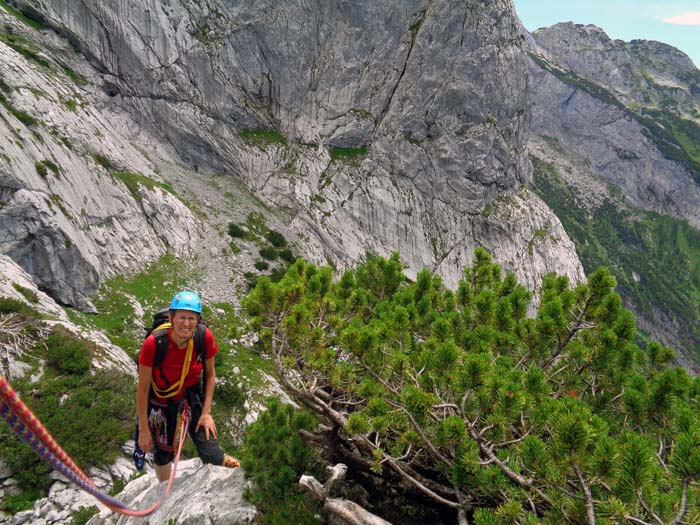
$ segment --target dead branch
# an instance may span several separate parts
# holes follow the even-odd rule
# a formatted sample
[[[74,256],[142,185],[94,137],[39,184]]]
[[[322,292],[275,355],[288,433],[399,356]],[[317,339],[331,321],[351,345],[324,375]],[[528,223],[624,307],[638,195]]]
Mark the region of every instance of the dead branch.
[[[334,486],[345,478],[347,470],[346,464],[337,464],[332,467],[328,467],[331,474],[327,482],[323,485],[313,477],[305,475],[301,476],[299,483],[300,487],[323,504],[323,509],[325,513],[333,517],[332,523],[340,523],[350,525],[391,525],[391,523],[371,513],[357,504],[348,500],[336,498],[329,498],[328,496],[333,490]]]
[[[690,478],[685,478],[682,483],[682,493],[679,511],[677,517],[672,521],[671,525],[680,525],[682,522],[688,509],[688,491],[690,483]]]
[[[3,364],[4,372],[9,378],[10,368],[9,366],[11,361],[20,359],[41,340],[50,332],[50,329],[17,313],[8,313],[10,314],[0,315],[0,354],[3,358]]]

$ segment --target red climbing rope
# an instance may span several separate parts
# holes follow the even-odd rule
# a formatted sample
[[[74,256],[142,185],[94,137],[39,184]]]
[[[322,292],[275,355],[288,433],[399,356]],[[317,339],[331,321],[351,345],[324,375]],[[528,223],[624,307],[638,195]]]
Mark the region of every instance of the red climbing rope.
[[[133,510],[118,500],[100,491],[89,478],[72,460],[53,438],[39,420],[22,401],[4,377],[0,376],[0,415],[18,436],[24,441],[43,459],[53,468],[57,470],[77,485],[94,496],[113,511],[126,515],[139,517],[149,515],[159,508],[168,495],[176,473],[177,467],[191,417],[190,409],[186,404],[181,413],[176,439],[178,445],[173,467],[163,495],[159,501],[147,509],[141,510]]]

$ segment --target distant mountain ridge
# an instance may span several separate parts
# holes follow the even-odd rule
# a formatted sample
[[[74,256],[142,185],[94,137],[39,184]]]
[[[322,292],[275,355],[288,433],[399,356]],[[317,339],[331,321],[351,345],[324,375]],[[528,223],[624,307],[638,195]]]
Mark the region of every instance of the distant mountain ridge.
[[[635,312],[641,329],[679,349],[681,362],[695,370],[700,352],[700,328],[697,309],[700,302],[700,234],[700,73],[684,53],[659,42],[612,40],[598,27],[564,23],[536,31],[529,40],[533,99],[530,151],[535,163],[534,186],[560,217],[573,240],[588,274],[599,264],[610,266],[618,279],[625,304]]]

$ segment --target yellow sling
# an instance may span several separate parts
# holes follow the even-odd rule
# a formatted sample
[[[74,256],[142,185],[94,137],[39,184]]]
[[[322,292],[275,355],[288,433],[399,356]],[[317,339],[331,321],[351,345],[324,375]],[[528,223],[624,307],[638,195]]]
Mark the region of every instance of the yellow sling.
[[[178,394],[183,388],[185,379],[189,371],[194,347],[193,338],[191,338],[188,343],[180,379],[172,385],[164,389],[160,389],[152,378],[151,385],[155,394],[161,398],[171,398]],[[161,329],[167,329],[171,328],[172,324],[168,322],[159,326],[154,332]]]

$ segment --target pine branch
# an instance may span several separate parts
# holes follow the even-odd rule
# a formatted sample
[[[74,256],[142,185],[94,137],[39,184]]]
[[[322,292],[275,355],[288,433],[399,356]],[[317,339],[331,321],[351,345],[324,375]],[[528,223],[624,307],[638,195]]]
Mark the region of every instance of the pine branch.
[[[576,499],[580,501],[584,501],[586,500],[585,496],[582,496],[571,491],[560,485],[555,485],[555,488],[561,492],[565,494],[571,498]]]
[[[588,483],[584,477],[578,465],[574,463],[573,467],[576,474],[583,490],[585,497],[585,504],[586,508],[587,518],[589,525],[595,525],[596,521],[595,513],[595,509],[592,495],[590,487]]]
[[[646,513],[653,518],[655,522],[659,525],[664,525],[663,520],[652,510],[644,499],[640,489],[638,487],[635,491],[638,501]]]
[[[517,363],[515,365],[513,368],[516,370],[520,368],[526,361],[530,356],[531,354],[531,350],[527,350]]]
[[[665,455],[665,445],[663,441],[663,436],[659,436],[659,449],[656,456],[661,466],[664,470],[666,474],[670,476],[671,474],[664,457]]]
[[[680,506],[678,514],[675,519],[671,523],[671,525],[680,525],[687,512],[688,508],[688,493],[690,482],[690,477],[685,477],[682,483],[682,492]]]
[[[492,463],[496,464],[507,477],[522,487],[532,490],[544,501],[551,504],[549,497],[536,485],[534,480],[521,475],[512,470],[505,462],[499,459],[491,447],[484,443],[481,433],[477,432],[475,428],[475,424],[468,421],[467,427],[472,438],[475,440],[481,451]]]
[[[421,438],[428,448],[433,456],[447,465],[452,465],[452,459],[446,457],[433,443],[428,437],[410,412],[403,406],[393,403],[392,403],[401,409],[406,414],[414,428],[417,431]]]
[[[634,525],[653,525],[636,517],[625,515],[624,518],[626,520],[630,523]]]
[[[347,419],[345,415],[334,410],[324,401],[311,393],[304,391],[297,387],[289,376],[290,370],[283,366],[281,359],[282,352],[286,345],[277,344],[273,346],[272,358],[278,375],[284,387],[295,399],[314,412],[324,416],[339,428],[344,426]],[[420,476],[406,465],[402,465],[395,459],[382,450],[383,458],[395,473],[415,490],[441,504],[457,509],[460,505],[441,496],[429,486],[434,483],[427,483],[427,479]],[[369,455],[374,448],[381,450],[365,436],[359,436],[359,440],[354,444],[363,443]],[[361,451],[355,446],[355,451],[352,455],[356,461],[361,461],[368,468],[372,463],[364,459]],[[446,487],[435,483],[444,492]],[[281,341],[284,339],[276,336],[275,341]],[[340,438],[344,443],[349,444],[347,439]]]
[[[561,340],[558,335],[559,341],[557,347],[548,360],[544,364],[542,367],[543,371],[547,369],[556,359],[566,347],[580,329],[583,328],[583,322],[590,306],[591,296],[586,297],[586,301],[582,309],[576,318],[573,326],[569,330],[565,339]]]
[[[387,391],[393,394],[398,397],[400,395],[398,391],[385,380],[376,373],[373,368],[368,365],[362,357],[360,357],[359,360],[361,364],[362,364],[364,368],[373,378],[387,389]]]
[[[387,462],[398,475],[421,493],[433,500],[454,509],[460,509],[460,503],[443,498],[418,481],[415,477],[406,472],[393,457],[384,452],[383,451],[384,458]]]
[[[530,435],[530,430],[529,430],[524,434],[520,436],[520,437],[505,441],[498,443],[492,444],[491,446],[496,449],[502,448],[511,445],[518,443],[522,441],[529,435]]]

